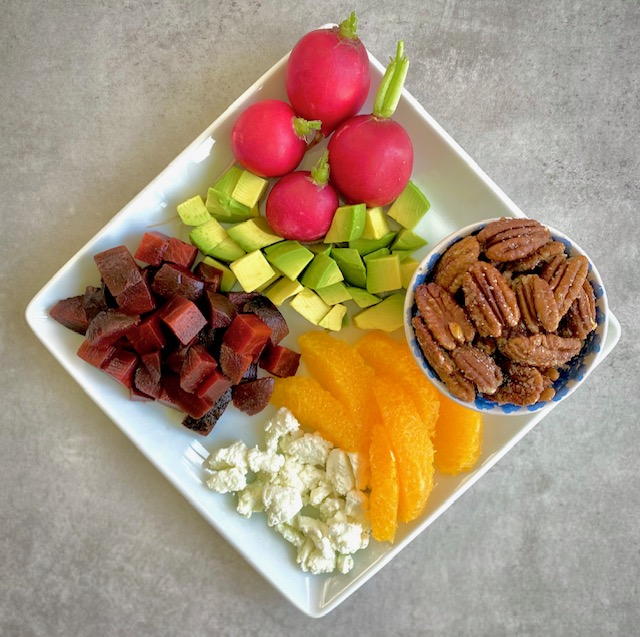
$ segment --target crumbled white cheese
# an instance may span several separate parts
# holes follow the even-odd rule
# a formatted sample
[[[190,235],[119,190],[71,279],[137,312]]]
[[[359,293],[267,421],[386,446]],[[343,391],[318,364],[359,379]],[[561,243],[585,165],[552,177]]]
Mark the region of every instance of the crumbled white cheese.
[[[270,474],[276,473],[283,467],[286,458],[281,454],[275,453],[268,451],[263,451],[256,447],[254,447],[247,452],[247,458],[249,469],[255,473],[264,472]]]
[[[333,447],[332,443],[326,440],[316,433],[312,434],[306,432],[303,436],[287,440],[283,440],[281,444],[282,450],[288,454],[296,458],[300,463],[313,465],[324,466],[327,462],[327,458],[329,453]]]
[[[281,534],[284,539],[295,546],[299,548],[305,543],[306,539],[304,535],[299,531],[292,526],[286,523],[282,523],[275,526],[274,528]]]
[[[266,514],[267,514],[267,522],[270,527],[284,522],[288,522],[302,509],[303,505],[302,497],[300,492],[297,488],[289,486],[283,486],[275,484],[266,484],[262,492],[262,496]]]
[[[262,493],[265,485],[263,481],[257,478],[255,481],[247,485],[243,490],[238,493],[238,497],[237,512],[245,518],[250,518],[254,512],[260,512],[264,510],[264,507]]]
[[[213,490],[222,494],[230,492],[236,492],[244,489],[247,485],[246,478],[246,473],[235,467],[213,471],[207,481],[207,485]]]
[[[299,423],[290,411],[285,408],[280,408],[272,419],[268,421],[265,427],[265,439],[267,450],[272,452],[276,452],[278,448],[278,444],[281,438],[287,434],[299,430]]]
[[[237,440],[228,447],[219,449],[213,452],[209,457],[207,461],[208,468],[215,470],[227,469],[233,467],[238,468],[242,473],[247,473],[247,447],[243,441]]]
[[[349,573],[352,569],[354,565],[354,561],[352,555],[346,554],[338,554],[336,558],[336,568],[341,574],[345,574]]]
[[[335,491],[340,495],[345,495],[355,487],[355,481],[350,461],[345,452],[337,448],[333,448],[329,454],[326,463],[326,472],[328,480],[333,486]]]

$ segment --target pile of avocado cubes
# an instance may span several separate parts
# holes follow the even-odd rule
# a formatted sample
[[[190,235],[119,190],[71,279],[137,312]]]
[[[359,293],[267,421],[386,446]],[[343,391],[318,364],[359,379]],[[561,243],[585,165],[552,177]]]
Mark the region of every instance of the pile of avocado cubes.
[[[221,290],[227,293],[238,283],[245,292],[260,291],[278,307],[290,298],[289,306],[315,325],[337,332],[348,323],[346,302],[353,300],[361,310],[353,316],[353,323],[357,328],[393,331],[403,325],[404,292],[418,264],[410,255],[427,243],[412,231],[431,206],[425,196],[412,181],[386,211],[381,207],[367,209],[365,204],[345,205],[338,208],[330,228],[322,242],[307,244],[285,239],[274,233],[258,209],[267,189],[269,181],[233,165],[209,189],[205,202],[199,194],[176,207],[184,225],[192,226],[189,239],[205,256],[204,261],[223,272]],[[397,231],[390,229],[389,217],[401,227]]]

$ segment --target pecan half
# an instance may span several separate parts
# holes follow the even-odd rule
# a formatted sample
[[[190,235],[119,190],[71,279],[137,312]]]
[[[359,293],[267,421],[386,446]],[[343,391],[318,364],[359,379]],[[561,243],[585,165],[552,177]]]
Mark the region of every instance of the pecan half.
[[[510,364],[506,370],[505,380],[491,398],[501,404],[505,404],[509,403],[521,406],[526,406],[534,404],[540,400],[542,394],[545,389],[543,383],[543,378],[539,371],[534,367],[524,365]]]
[[[581,292],[588,273],[589,264],[588,259],[581,255],[568,258],[564,264],[557,269],[549,283],[557,303],[559,311],[561,317],[565,315],[571,305]]]
[[[476,391],[474,384],[463,375],[459,370],[455,370],[452,374],[440,376],[442,381],[452,394],[461,400],[467,402],[471,402],[475,399]]]
[[[468,270],[470,266],[478,260],[480,252],[480,245],[477,239],[473,236],[467,236],[448,248],[439,260],[434,273],[434,281],[454,295],[461,286],[463,276]]]
[[[485,262],[477,261],[463,277],[462,287],[464,294],[466,308],[480,336],[500,337],[504,327],[516,325],[520,318],[520,312],[515,295],[502,275],[495,267]]]
[[[519,336],[509,339],[501,348],[502,353],[514,362],[541,368],[556,367],[563,365],[579,353],[582,347],[582,342],[576,338],[566,338],[551,334],[540,334],[529,336]]]
[[[564,265],[567,259],[566,254],[562,253],[553,256],[549,261],[547,261],[540,275],[543,280],[549,282],[553,279],[557,271],[561,269]]]
[[[539,222],[532,219],[522,218],[502,218],[489,224],[478,233],[477,240],[484,246],[486,257],[492,261],[505,262],[524,258],[532,254],[547,242],[551,236],[549,230]]]
[[[514,272],[524,272],[531,271],[548,262],[555,256],[564,253],[565,246],[560,241],[550,240],[529,256],[517,260],[509,264],[509,268]]]
[[[493,359],[476,347],[466,345],[457,348],[452,352],[451,356],[454,362],[467,379],[473,382],[479,391],[482,393],[490,395],[496,391],[502,382],[503,378],[502,372]]]
[[[577,297],[571,305],[565,317],[562,333],[563,336],[569,336],[579,338],[583,340],[597,327],[596,318],[595,295],[592,287],[589,281],[585,280],[583,284],[582,289]]]
[[[514,281],[513,286],[520,310],[522,319],[530,332],[534,334],[540,332],[540,327],[549,332],[553,332],[557,329],[560,318],[554,294],[549,284],[538,276],[534,274],[520,276]]]
[[[472,341],[475,335],[475,329],[468,319],[464,311],[457,303],[449,292],[434,282],[427,284],[420,284],[415,291],[415,298],[418,309],[425,323],[439,344],[450,350],[454,349],[457,345]]]

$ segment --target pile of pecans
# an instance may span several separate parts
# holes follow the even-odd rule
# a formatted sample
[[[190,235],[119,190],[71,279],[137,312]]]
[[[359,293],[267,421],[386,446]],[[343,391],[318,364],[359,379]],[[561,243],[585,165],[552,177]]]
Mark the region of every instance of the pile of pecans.
[[[412,321],[418,342],[427,361],[453,395],[464,401],[472,402],[478,393],[500,404],[530,405],[552,399],[555,394],[553,384],[559,377],[559,369],[580,353],[586,338],[596,327],[595,294],[587,277],[589,265],[585,256],[567,256],[563,243],[552,239],[548,228],[533,219],[502,218],[488,224],[478,234],[465,237],[448,248],[436,265],[431,282],[420,284],[415,291],[416,313]]]

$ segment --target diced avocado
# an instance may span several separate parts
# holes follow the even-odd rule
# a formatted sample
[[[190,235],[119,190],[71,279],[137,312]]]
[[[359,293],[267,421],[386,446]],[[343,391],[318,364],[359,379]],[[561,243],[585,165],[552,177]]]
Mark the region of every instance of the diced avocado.
[[[369,261],[378,258],[389,255],[392,252],[387,248],[381,248],[368,254],[363,257],[363,261],[365,262],[365,266],[369,267],[368,266]]]
[[[266,259],[261,251],[257,250],[246,254],[230,264],[230,268],[237,278],[244,291],[249,292],[253,291],[268,281],[274,276],[275,272]]]
[[[350,300],[352,298],[345,284],[341,281],[338,282],[323,288],[316,289],[317,294],[329,305],[335,305]]]
[[[231,198],[237,202],[244,205],[250,209],[257,205],[267,189],[268,184],[267,180],[248,171],[244,170],[240,176],[231,194]]]
[[[237,280],[235,274],[230,270],[228,266],[208,256],[203,259],[203,262],[221,271],[222,275],[220,286],[221,291],[228,292],[232,290]]]
[[[347,205],[338,207],[335,213],[329,230],[325,236],[323,242],[326,243],[335,243],[346,242],[358,239],[362,234],[364,228],[366,212],[366,204],[357,204],[355,205]]]
[[[366,288],[366,269],[363,261],[357,250],[352,248],[334,248],[331,253],[333,258],[342,272],[346,281],[351,284],[358,287]]]
[[[402,287],[408,289],[411,279],[413,275],[419,264],[419,262],[411,258],[407,258],[401,261],[400,267],[401,271]]]
[[[288,298],[297,294],[303,290],[303,286],[297,281],[284,277],[281,278],[265,291],[265,296],[271,300],[276,306],[280,306]]]
[[[319,323],[319,326],[332,331],[340,331],[343,326],[343,320],[347,313],[347,308],[343,305],[336,303]]]
[[[276,267],[287,277],[294,281],[304,269],[314,259],[314,254],[309,250],[296,241],[284,241],[267,247],[264,250],[267,260]]]
[[[214,184],[211,188],[230,197],[232,194],[244,170],[238,166],[234,165],[224,172]]]
[[[403,191],[390,207],[388,211],[389,217],[393,218],[403,227],[411,230],[415,227],[430,208],[430,204],[426,197],[412,181],[409,181],[407,185]]]
[[[368,292],[374,294],[396,290],[402,288],[402,282],[400,266],[400,261],[397,255],[387,255],[375,259],[371,259],[367,264],[367,271],[366,288]]]
[[[384,247],[388,247],[392,242],[396,235],[396,232],[389,232],[379,239],[374,240],[360,239],[349,242],[349,248],[355,249],[363,256]]]
[[[305,248],[306,247],[315,254],[319,254],[321,253],[327,255],[325,256],[330,256],[334,244],[314,243],[312,244],[306,244]]]
[[[209,255],[213,249],[229,236],[226,231],[215,218],[210,220],[193,228],[189,235],[191,243],[199,249],[204,255]]]
[[[412,251],[408,250],[391,250],[391,254],[397,255],[402,263],[406,258],[410,258],[412,254]]]
[[[335,260],[321,253],[316,255],[305,270],[300,280],[303,286],[316,290],[319,288],[323,288],[338,282],[344,280],[344,276],[337,264]]]
[[[391,246],[391,250],[406,250],[412,252],[421,248],[427,245],[427,241],[412,231],[405,228],[403,228],[398,233]]]
[[[237,223],[259,215],[258,206],[247,206],[239,202],[232,198],[232,194],[244,171],[240,168],[236,166],[232,166],[217,180],[213,186],[208,189],[205,205],[208,211],[214,218],[227,223]]]
[[[360,308],[366,308],[375,305],[381,301],[381,298],[370,293],[363,289],[356,287],[346,286],[352,298]]]
[[[211,250],[208,255],[226,262],[231,262],[236,260],[244,255],[247,252],[235,242],[232,238],[228,236],[220,243]]]
[[[230,237],[246,252],[250,252],[283,241],[283,238],[272,231],[265,217],[256,217],[230,227],[227,230]]]
[[[401,293],[396,293],[387,297],[376,305],[363,310],[357,314],[353,316],[353,324],[360,329],[378,329],[390,332],[403,327],[403,315],[405,295]]]
[[[317,294],[311,290],[304,287],[290,302],[290,306],[314,325],[318,325],[323,318],[327,315],[331,308]]]
[[[183,224],[190,226],[197,226],[210,220],[211,216],[208,211],[201,196],[198,195],[185,201],[177,206],[177,212],[180,217]]]
[[[375,207],[366,210],[364,229],[360,238],[368,240],[374,240],[379,239],[390,232],[389,226],[386,213],[382,207]]]
[[[259,292],[263,292],[270,286],[276,282],[277,280],[282,278],[282,274],[279,272],[275,272],[275,274],[267,281],[258,287],[257,287],[255,291]]]

